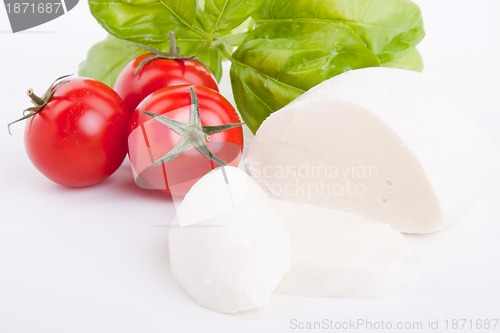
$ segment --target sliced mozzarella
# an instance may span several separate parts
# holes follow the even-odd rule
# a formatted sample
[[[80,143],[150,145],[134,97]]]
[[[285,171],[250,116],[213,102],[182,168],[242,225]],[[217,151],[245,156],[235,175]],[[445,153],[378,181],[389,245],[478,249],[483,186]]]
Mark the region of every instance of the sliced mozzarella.
[[[290,239],[282,221],[274,212],[267,194],[242,170],[232,167],[222,167],[211,172],[198,181],[191,189],[178,209],[178,218],[181,226],[172,228],[169,237],[171,267],[173,276],[192,298],[202,306],[221,313],[233,313],[263,307],[269,302],[272,293],[290,267]]]
[[[404,237],[385,223],[366,220],[359,216],[334,210],[292,203],[280,200],[273,200],[273,205],[277,212],[283,219],[290,234],[292,247],[292,263],[291,268],[276,291],[286,294],[306,296],[361,297],[374,297],[394,292],[410,284],[417,276],[417,261]]]
[[[386,222],[401,232],[424,233],[439,230],[462,215],[478,194],[485,180],[489,164],[489,146],[482,124],[457,96],[419,73],[389,68],[369,68],[348,72],[326,81],[309,91],[287,106],[269,116],[259,129],[250,146],[246,162],[248,172],[273,195],[283,199],[324,207],[334,208],[362,215],[366,218]]]

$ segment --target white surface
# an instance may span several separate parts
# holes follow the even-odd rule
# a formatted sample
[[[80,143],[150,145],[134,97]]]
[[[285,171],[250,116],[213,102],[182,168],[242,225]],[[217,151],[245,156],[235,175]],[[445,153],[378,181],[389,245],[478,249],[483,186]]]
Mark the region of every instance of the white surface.
[[[81,190],[66,190],[43,178],[29,163],[23,147],[23,125],[15,125],[12,137],[7,134],[6,124],[16,118],[29,103],[24,93],[30,86],[41,92],[54,78],[66,73],[75,73],[88,48],[106,35],[89,14],[86,3],[82,1],[65,16],[25,33],[10,34],[4,7],[0,6],[0,38],[3,59],[0,63],[2,108],[0,122],[6,126],[0,132],[2,164],[0,168],[0,188],[2,216],[0,222],[0,332],[70,332],[131,332],[292,332],[296,320],[303,322],[326,319],[340,322],[359,319],[390,322],[422,321],[425,329],[429,319],[436,320],[443,326],[446,319],[500,317],[500,266],[498,262],[500,227],[499,195],[500,179],[498,171],[493,174],[485,193],[462,222],[437,234],[410,238],[411,244],[422,260],[420,280],[410,288],[392,296],[369,300],[310,298],[275,295],[268,308],[262,311],[232,316],[216,314],[200,307],[187,296],[170,276],[168,261],[167,228],[163,227],[172,217],[172,205],[161,196],[134,187],[130,166],[125,165],[111,178],[100,186]],[[500,2],[496,0],[420,0],[428,35],[420,46],[428,72],[447,82],[476,107],[490,130],[496,147],[500,144],[500,86],[500,46],[498,42]],[[495,169],[499,170],[498,149],[495,148]]]

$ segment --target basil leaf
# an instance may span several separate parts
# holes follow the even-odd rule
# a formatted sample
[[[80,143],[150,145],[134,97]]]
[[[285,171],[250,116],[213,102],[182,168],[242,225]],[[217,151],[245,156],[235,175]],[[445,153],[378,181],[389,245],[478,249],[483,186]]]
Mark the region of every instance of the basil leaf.
[[[222,55],[220,49],[216,46],[206,41],[205,39],[197,37],[194,33],[190,32],[177,37],[177,46],[180,47],[181,53],[187,55],[195,55],[205,66],[211,70],[217,80],[220,81],[222,74]],[[165,51],[168,50],[168,42],[164,49]]]
[[[351,30],[339,22],[327,21],[287,21],[279,20],[275,22],[270,21],[265,23],[261,22],[257,28],[250,32],[244,43],[237,48],[232,57],[231,76],[234,97],[241,115],[248,127],[255,132],[265,118],[278,109],[286,105],[305,91],[325,80],[339,74],[352,69],[375,66],[381,66],[378,58]]]
[[[273,21],[325,21],[341,22],[353,30],[366,44],[372,50],[378,55],[382,63],[388,63],[402,56],[421,41],[425,34],[420,10],[418,6],[409,0],[297,0],[293,1],[283,0],[270,0],[253,16],[257,24]]]
[[[262,0],[205,0],[204,7],[204,11],[207,17],[207,21],[209,22],[209,30],[212,34],[218,32],[225,31],[229,31],[239,26],[255,11],[261,7],[264,1]]]
[[[131,41],[144,44],[168,41],[168,31],[176,31],[184,29],[203,32],[202,30],[195,26],[196,6],[196,0],[135,0],[131,1],[121,0],[89,0],[89,4],[92,14],[97,20],[108,32],[117,37]]]
[[[96,44],[89,50],[86,60],[80,64],[79,73],[80,76],[92,78],[103,82],[113,88],[116,79],[125,65],[130,61],[141,54],[145,53],[145,51],[134,46],[129,42],[116,38],[112,36],[108,36],[105,40]]]
[[[239,111],[246,125],[255,133],[262,122],[273,112],[284,106],[302,94],[304,91],[298,88],[287,85],[281,82],[242,64],[233,62],[230,73],[233,95]]]
[[[220,42],[230,47],[236,47],[240,45],[245,39],[247,35],[246,31],[237,32],[236,33],[234,29],[230,34],[222,35],[219,39]]]
[[[391,62],[382,65],[386,67],[398,68],[415,71],[422,72],[424,67],[422,58],[420,54],[416,48],[412,48],[404,55],[396,59]]]

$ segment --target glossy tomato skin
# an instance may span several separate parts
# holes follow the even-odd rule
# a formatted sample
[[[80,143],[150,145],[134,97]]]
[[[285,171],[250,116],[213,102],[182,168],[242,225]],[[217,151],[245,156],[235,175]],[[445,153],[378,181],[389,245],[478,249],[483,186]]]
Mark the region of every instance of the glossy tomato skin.
[[[123,99],[131,112],[137,107],[139,103],[151,93],[164,87],[189,84],[206,86],[214,90],[218,91],[218,85],[212,73],[200,62],[194,59],[182,60],[176,60],[160,58],[148,62],[136,75],[134,72],[142,61],[152,55],[152,53],[147,53],[136,58],[127,64],[121,72],[116,81],[114,88]]]
[[[123,101],[110,87],[98,81],[82,78],[73,78],[56,90],[55,94],[48,104],[39,112],[28,120],[25,129],[25,145],[29,158],[38,170],[48,178],[61,185],[68,187],[85,187],[101,182],[115,172],[124,160],[127,150],[127,130],[129,114]]]
[[[201,123],[205,126],[213,126],[232,123],[240,123],[239,117],[233,106],[219,93],[207,87],[183,85],[164,88],[153,93],[144,100],[131,115],[129,127],[129,156],[136,178],[136,183],[141,187],[160,190],[173,196],[184,196],[194,183],[204,175],[219,165],[201,154],[194,147],[184,152],[173,160],[159,166],[151,167],[149,166],[171,150],[178,143],[179,135],[169,128],[144,113],[144,111],[161,115],[184,123],[188,122],[191,104],[190,92],[189,88],[193,87],[198,99]],[[229,164],[235,166],[239,164],[243,149],[243,132],[241,126],[221,132],[212,134],[207,144],[211,152]]]

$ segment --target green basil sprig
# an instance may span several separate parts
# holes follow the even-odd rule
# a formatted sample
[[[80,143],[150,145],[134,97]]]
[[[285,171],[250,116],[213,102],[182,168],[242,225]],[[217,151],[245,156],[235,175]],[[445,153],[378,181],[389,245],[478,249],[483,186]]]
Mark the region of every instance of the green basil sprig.
[[[177,38],[177,44],[185,55],[195,55],[211,69],[218,80],[222,77],[222,59],[231,60],[231,81],[236,103],[242,117],[251,130],[255,132],[268,115],[287,104],[308,89],[322,81],[351,69],[374,66],[385,66],[416,70],[422,70],[422,59],[415,48],[425,35],[420,8],[409,0],[200,0],[89,0],[90,8],[97,21],[113,36],[94,46],[89,52],[87,59],[81,66],[80,74],[102,80],[112,86],[118,74],[126,63],[144,51],[128,46],[129,42],[145,44],[164,51],[168,50],[168,31],[175,31]]]

